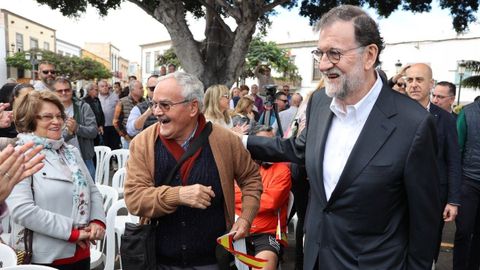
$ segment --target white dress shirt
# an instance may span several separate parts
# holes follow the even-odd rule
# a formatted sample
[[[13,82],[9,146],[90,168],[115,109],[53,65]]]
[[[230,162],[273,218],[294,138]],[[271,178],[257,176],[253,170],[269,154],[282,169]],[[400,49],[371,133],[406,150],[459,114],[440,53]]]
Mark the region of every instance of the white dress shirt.
[[[383,85],[379,75],[377,73],[377,79],[370,91],[358,102],[354,105],[348,105],[344,108],[339,104],[335,98],[331,101],[330,109],[334,114],[327,138],[325,148],[323,164],[323,179],[327,202],[328,201],[339,180],[349,156],[359,136],[370,113],[379,95]]]

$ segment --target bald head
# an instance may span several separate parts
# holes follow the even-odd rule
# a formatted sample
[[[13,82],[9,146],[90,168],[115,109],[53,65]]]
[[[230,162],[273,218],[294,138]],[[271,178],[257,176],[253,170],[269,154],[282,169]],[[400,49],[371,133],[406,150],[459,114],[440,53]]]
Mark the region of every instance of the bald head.
[[[299,107],[303,99],[301,95],[297,93],[293,94],[295,95],[292,95],[290,103],[291,103],[290,105],[294,107]]]
[[[420,104],[426,108],[430,101],[429,96],[431,91],[433,87],[433,80],[432,71],[431,67],[426,64],[422,63],[417,63],[410,66],[406,71],[406,80],[407,86],[406,91],[409,96],[413,99],[417,100]]]

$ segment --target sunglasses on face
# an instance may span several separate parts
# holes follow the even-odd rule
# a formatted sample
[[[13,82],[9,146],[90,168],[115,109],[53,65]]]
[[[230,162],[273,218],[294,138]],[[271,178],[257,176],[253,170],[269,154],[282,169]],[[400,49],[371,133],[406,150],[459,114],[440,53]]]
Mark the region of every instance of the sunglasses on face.
[[[49,73],[53,75],[57,74],[56,73],[56,71],[54,70],[42,70],[42,73],[45,75],[49,74]]]
[[[153,92],[155,90],[155,86],[147,86],[148,89]]]
[[[406,83],[396,83],[397,86],[401,88],[405,88],[406,87]]]

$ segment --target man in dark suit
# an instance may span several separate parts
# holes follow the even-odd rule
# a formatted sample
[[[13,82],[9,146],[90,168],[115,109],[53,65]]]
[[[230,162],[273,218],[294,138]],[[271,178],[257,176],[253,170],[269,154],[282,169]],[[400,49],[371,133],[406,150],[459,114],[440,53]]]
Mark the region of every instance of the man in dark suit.
[[[456,87],[453,83],[446,81],[439,81],[435,86],[432,92],[431,98],[431,102],[441,108],[445,110],[453,115],[456,120],[457,114],[453,110],[453,105],[455,101],[456,91]]]
[[[443,211],[442,215],[443,219],[438,232],[438,243],[435,261],[437,261],[440,248],[443,226],[444,222],[450,222],[455,220],[460,202],[461,176],[461,163],[455,119],[453,115],[433,103],[430,102],[430,92],[434,84],[431,67],[423,63],[412,64],[406,71],[407,94],[431,113],[434,119],[436,129],[438,149],[436,157],[439,172],[440,188],[440,200]],[[438,100],[438,97],[433,98]]]
[[[439,183],[435,159],[436,137],[433,119],[419,104],[407,97],[394,91],[383,82],[374,68],[378,65],[383,42],[375,21],[363,10],[354,6],[338,6],[322,16],[318,26],[320,30],[318,48],[312,52],[325,79],[325,90],[316,91],[311,97],[307,111],[307,125],[297,139],[264,138],[252,136],[243,139],[255,159],[277,161],[289,160],[298,163],[305,163],[311,188],[305,226],[305,247],[304,270],[321,269],[430,269],[434,258],[440,210],[438,190]]]

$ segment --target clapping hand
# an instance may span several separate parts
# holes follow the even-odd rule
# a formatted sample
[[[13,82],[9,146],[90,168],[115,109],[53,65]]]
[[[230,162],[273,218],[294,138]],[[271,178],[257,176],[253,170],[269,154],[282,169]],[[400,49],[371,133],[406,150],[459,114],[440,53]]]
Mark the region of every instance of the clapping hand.
[[[0,152],[0,203],[6,199],[16,184],[40,170],[43,166],[42,160],[44,159],[44,155],[37,154],[42,150],[42,146],[38,146],[33,148],[34,142],[29,142],[15,149],[12,145],[8,145],[4,150]]]

